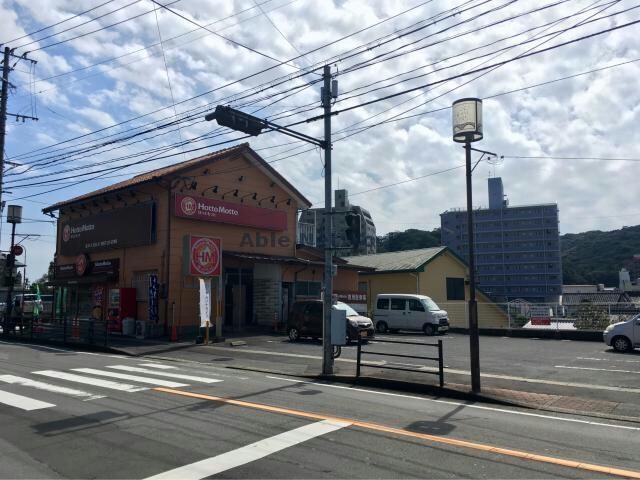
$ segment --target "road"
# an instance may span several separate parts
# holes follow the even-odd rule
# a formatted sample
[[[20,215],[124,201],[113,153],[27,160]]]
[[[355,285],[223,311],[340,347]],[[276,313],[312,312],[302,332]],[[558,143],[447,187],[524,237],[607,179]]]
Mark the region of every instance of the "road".
[[[0,478],[298,478],[573,478],[640,477],[640,425],[564,415],[553,415],[374,390],[361,389],[268,374],[244,372],[180,361],[163,361],[66,350],[40,346],[0,344]]]

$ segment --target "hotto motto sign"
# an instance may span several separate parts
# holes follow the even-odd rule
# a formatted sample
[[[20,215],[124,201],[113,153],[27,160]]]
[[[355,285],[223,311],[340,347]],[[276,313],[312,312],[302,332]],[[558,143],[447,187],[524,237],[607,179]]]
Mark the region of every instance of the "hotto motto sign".
[[[219,276],[221,271],[221,242],[219,238],[190,235],[184,236],[184,269],[186,274],[203,277],[210,276]]]

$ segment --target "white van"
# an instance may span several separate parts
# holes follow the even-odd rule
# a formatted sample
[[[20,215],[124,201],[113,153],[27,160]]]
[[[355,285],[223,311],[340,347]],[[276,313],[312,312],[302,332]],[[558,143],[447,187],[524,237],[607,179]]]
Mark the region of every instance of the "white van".
[[[640,347],[640,315],[636,315],[636,316],[626,321],[613,324],[608,326],[603,333],[603,338],[606,345],[613,347],[616,351],[623,352],[630,351],[636,347]]]
[[[409,294],[379,294],[377,298],[374,313],[374,320],[378,333],[393,332],[399,330],[421,330],[427,335],[447,332],[449,328],[448,313],[440,308],[429,296]]]

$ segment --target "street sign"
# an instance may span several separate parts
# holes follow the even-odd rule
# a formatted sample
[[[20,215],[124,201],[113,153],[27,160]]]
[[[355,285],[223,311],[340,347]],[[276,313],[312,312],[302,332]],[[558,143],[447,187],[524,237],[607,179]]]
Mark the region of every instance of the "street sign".
[[[12,248],[12,253],[16,256],[21,256],[24,252],[24,250],[22,246],[18,245],[14,245]]]

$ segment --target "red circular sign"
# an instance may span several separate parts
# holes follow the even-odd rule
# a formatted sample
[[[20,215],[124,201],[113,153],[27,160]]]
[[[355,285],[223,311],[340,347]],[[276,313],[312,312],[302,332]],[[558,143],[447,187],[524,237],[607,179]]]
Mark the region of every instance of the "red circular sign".
[[[75,271],[78,276],[83,276],[86,272],[89,261],[87,255],[83,253],[77,256],[75,262]]]
[[[192,197],[186,196],[181,201],[181,208],[183,213],[187,215],[193,215],[196,213],[197,207],[197,202]]]
[[[200,275],[213,275],[218,271],[220,258],[220,252],[218,246],[214,240],[210,238],[198,238],[193,244],[191,248],[191,264],[193,272]]]
[[[63,229],[62,237],[64,242],[70,241],[69,240],[71,236],[71,229],[69,225],[65,225],[65,226]]]
[[[18,245],[14,245],[12,248],[12,251],[13,255],[17,256],[21,256],[22,255],[24,251],[22,246]]]

